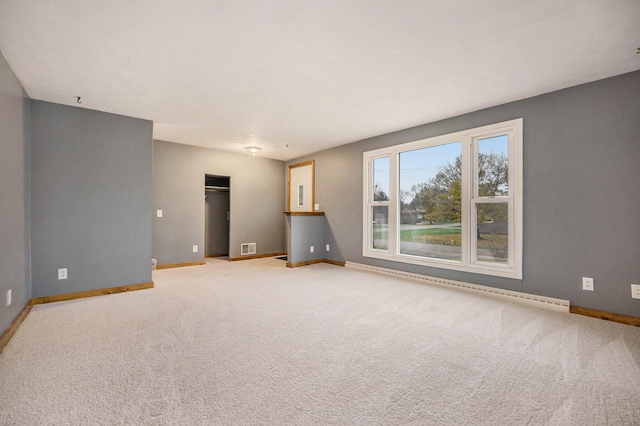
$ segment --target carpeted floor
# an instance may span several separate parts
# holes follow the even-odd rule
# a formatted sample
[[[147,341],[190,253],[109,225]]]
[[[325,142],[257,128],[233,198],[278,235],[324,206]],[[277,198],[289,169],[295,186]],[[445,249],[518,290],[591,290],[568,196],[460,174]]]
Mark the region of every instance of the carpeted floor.
[[[463,292],[324,264],[288,269],[280,259],[266,259],[238,262],[210,258],[205,266],[153,271],[156,289],[36,306],[0,356],[0,424],[5,425],[166,425],[347,425],[541,425],[640,425],[640,328],[570,314],[551,312]]]

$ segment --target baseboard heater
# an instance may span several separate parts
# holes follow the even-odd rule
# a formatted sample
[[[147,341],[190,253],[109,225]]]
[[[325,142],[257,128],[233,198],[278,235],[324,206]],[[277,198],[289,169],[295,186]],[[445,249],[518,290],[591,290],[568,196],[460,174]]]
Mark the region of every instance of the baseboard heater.
[[[552,298],[513,291],[496,288],[463,282],[450,280],[386,268],[368,265],[348,261],[344,264],[346,268],[361,270],[392,276],[405,278],[415,280],[429,284],[450,288],[455,288],[497,297],[504,299],[554,311],[569,313],[570,302],[566,300]]]

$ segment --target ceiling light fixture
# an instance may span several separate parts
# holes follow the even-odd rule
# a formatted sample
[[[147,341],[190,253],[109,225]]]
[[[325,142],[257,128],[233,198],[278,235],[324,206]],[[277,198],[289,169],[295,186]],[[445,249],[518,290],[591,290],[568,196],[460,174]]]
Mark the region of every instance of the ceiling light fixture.
[[[250,146],[245,148],[250,155],[255,156],[261,151],[261,148],[254,146]]]

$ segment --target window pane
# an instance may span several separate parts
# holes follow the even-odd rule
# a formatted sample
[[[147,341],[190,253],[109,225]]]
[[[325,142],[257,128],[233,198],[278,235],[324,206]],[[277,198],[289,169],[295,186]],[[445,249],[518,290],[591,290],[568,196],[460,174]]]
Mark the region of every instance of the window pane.
[[[374,185],[373,192],[373,201],[384,201],[389,200],[389,182],[390,178],[389,174],[390,168],[389,169],[390,157],[386,157],[373,160],[373,181]]]
[[[462,142],[453,143],[404,152],[400,154],[400,239],[400,253],[425,257],[461,261],[461,162]]]
[[[477,260],[482,262],[503,263],[508,263],[508,203],[485,203],[476,205],[477,222],[478,226],[477,233]]]
[[[388,249],[388,219],[389,215],[388,206],[374,206],[372,209],[372,226],[371,230],[372,234],[372,248],[386,250]]]
[[[508,135],[503,135],[478,140],[478,196],[504,196],[508,195]]]

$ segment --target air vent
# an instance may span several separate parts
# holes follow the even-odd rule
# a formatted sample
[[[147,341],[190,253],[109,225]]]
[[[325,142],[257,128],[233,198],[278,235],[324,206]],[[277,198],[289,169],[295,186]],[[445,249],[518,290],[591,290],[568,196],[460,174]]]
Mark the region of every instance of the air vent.
[[[248,255],[255,254],[256,252],[256,243],[242,243],[241,246],[241,255]]]

